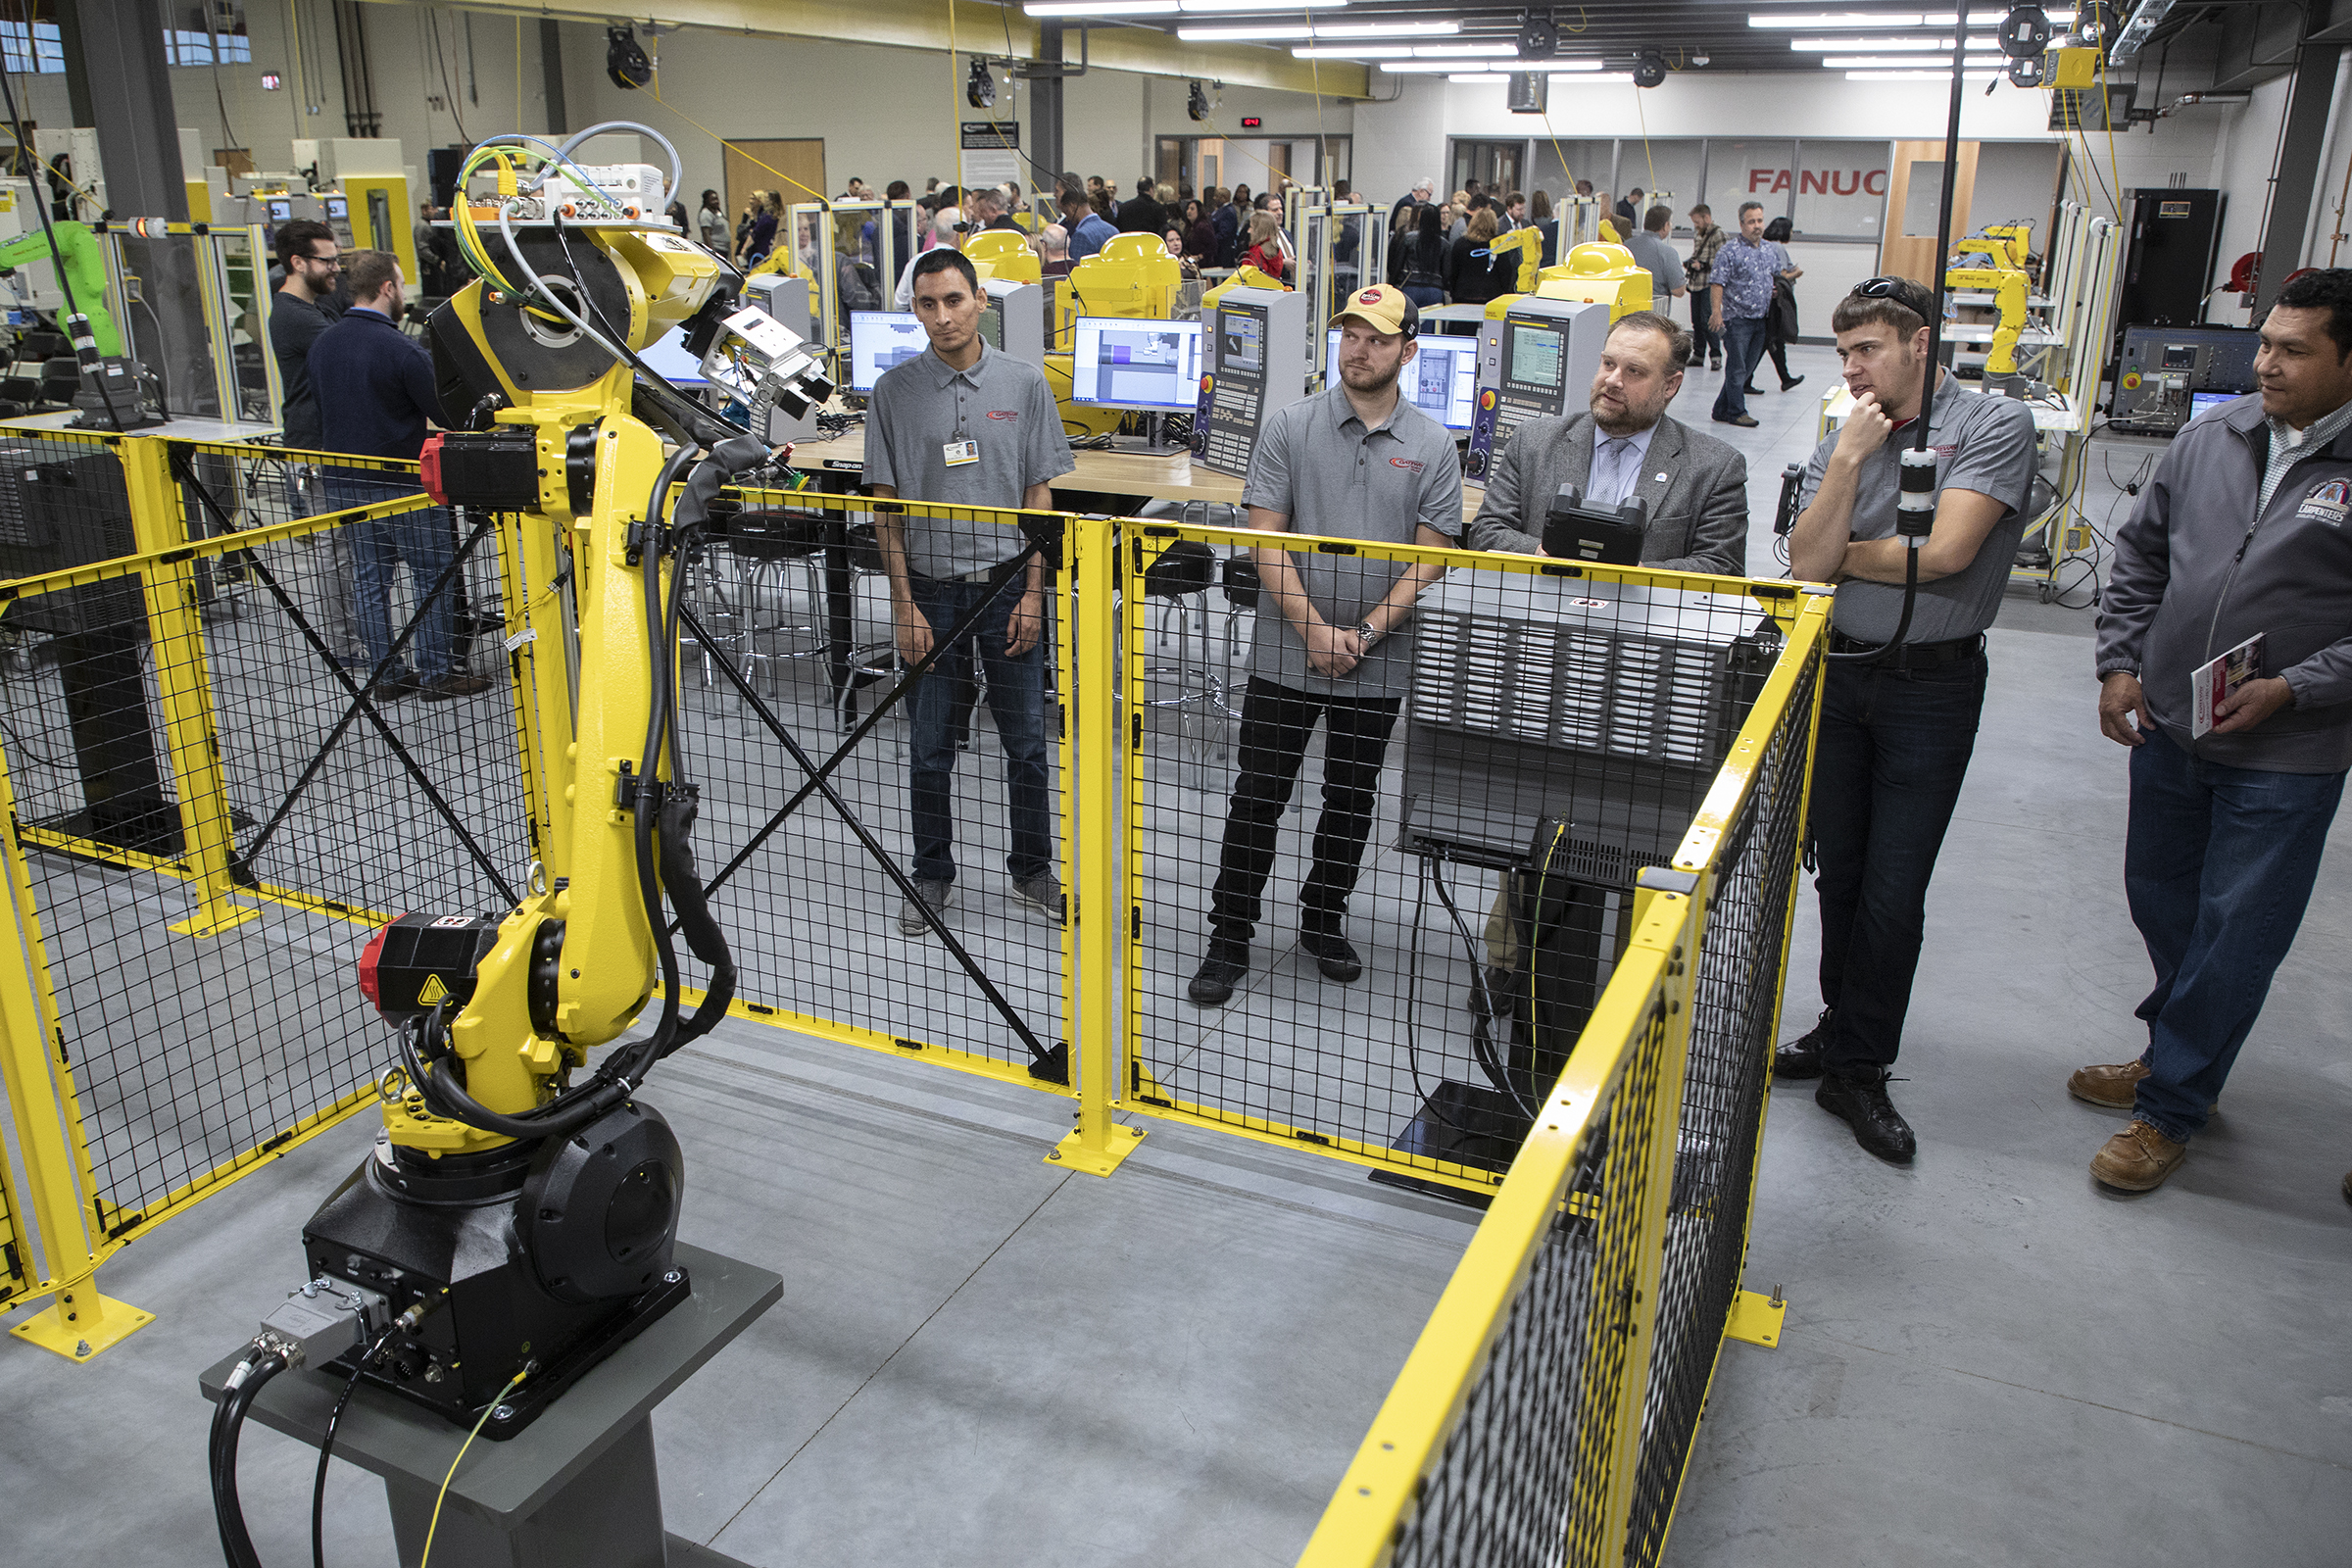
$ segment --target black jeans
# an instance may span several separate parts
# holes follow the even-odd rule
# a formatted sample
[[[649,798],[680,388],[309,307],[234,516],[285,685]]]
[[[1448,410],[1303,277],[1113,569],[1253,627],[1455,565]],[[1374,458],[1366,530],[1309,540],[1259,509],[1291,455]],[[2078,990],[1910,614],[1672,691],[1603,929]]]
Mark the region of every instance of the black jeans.
[[[1252,678],[1248,685],[1241,717],[1238,775],[1232,796],[1211,901],[1211,931],[1217,942],[1247,946],[1261,915],[1261,896],[1275,858],[1278,831],[1311,734],[1320,719],[1326,726],[1322,807],[1312,844],[1312,869],[1301,890],[1302,924],[1309,929],[1338,931],[1359,872],[1389,740],[1400,710],[1401,699],[1323,698]]]
[[[1874,665],[1832,663],[1828,669],[1812,782],[1807,840],[1817,858],[1816,884],[1822,930],[1820,979],[1823,1001],[1836,1014],[1823,1056],[1828,1071],[1853,1077],[1874,1077],[1895,1061],[1923,940],[1925,895],[1971,759],[1986,682],[1987,662],[1982,654],[1936,668],[1900,672]]]

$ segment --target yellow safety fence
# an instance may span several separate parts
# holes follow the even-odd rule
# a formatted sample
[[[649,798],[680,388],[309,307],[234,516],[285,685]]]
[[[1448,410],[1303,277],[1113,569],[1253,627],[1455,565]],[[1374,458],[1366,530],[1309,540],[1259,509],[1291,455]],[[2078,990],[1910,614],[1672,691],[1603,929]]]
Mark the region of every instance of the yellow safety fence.
[[[1071,1098],[1075,1129],[1047,1158],[1106,1175],[1159,1118],[1281,1144],[1493,1206],[1309,1554],[1315,1563],[1431,1556],[1480,1563],[1657,1548],[1739,1283],[1796,867],[1827,602],[1782,585],[1337,541],[1290,541],[1316,571],[1422,571],[1429,579],[1392,714],[1315,711],[1338,751],[1269,742],[1304,715],[1251,708],[1251,534],[1054,513],[952,513],[1018,533],[1043,584],[1042,653],[960,643],[904,683],[870,501],[806,489],[742,489],[679,557],[682,756],[704,800],[696,855],[739,965],[738,1016]],[[388,1039],[352,971],[371,931],[403,910],[485,911],[511,905],[550,822],[540,737],[572,689],[568,544],[545,519],[430,508],[407,466],[143,436],[0,435],[0,748],[1,843],[22,961],[0,967],[0,1055],[23,1192],[0,1157],[0,1302],[56,1298],[16,1333],[79,1360],[147,1320],[96,1292],[96,1269],[125,1242],[369,1103]],[[1187,994],[1213,933],[1252,903],[1250,963],[1221,1004]],[[1301,941],[1300,902],[1343,916],[1363,973],[1336,980]],[[905,898],[925,856],[954,862],[956,896],[934,919]],[[454,670],[493,679],[445,701],[368,684]],[[1288,777],[1314,808],[1294,817],[1264,785],[1299,750]],[[1011,899],[1041,861],[1060,879],[1057,900]],[[979,583],[945,609],[954,619],[1004,585]]]

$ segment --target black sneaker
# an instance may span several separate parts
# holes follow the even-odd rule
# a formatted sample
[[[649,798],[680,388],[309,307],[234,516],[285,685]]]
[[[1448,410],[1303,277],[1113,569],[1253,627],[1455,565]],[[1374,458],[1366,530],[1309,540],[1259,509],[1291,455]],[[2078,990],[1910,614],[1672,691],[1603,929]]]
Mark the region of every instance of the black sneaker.
[[[424,691],[424,683],[410,670],[402,668],[384,674],[367,688],[368,696],[379,701],[398,701]]]
[[[1890,1162],[1907,1163],[1915,1156],[1916,1139],[1908,1124],[1889,1102],[1884,1076],[1873,1079],[1852,1079],[1833,1074],[1824,1077],[1816,1095],[1817,1105],[1847,1122],[1861,1149]]]
[[[1781,390],[1785,392],[1792,390],[1806,379],[1802,373],[1784,379],[1781,383]]]
[[[1808,1080],[1820,1078],[1824,1071],[1823,1054],[1831,1028],[1834,1009],[1823,1008],[1815,1024],[1805,1035],[1780,1046],[1775,1054],[1773,1071],[1776,1080]]]
[[[1318,969],[1324,977],[1342,983],[1351,983],[1361,976],[1363,967],[1357,951],[1338,932],[1301,929],[1299,946],[1317,960]]]
[[[1220,1006],[1229,1000],[1239,979],[1248,972],[1248,948],[1212,940],[1206,956],[1188,985],[1187,994],[1190,1001],[1200,1006]]]

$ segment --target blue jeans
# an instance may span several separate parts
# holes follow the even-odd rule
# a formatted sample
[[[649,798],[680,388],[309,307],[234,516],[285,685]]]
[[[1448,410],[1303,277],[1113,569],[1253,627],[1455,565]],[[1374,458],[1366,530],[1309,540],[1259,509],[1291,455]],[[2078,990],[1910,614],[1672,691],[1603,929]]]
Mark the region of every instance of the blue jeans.
[[[1924,936],[1925,895],[1970,760],[1986,680],[1987,664],[1981,653],[1952,664],[1907,672],[1842,662],[1827,666],[1807,831],[1817,865],[1816,885],[1822,931],[1820,980],[1824,1003],[1834,1013],[1823,1060],[1828,1071],[1851,1078],[1877,1078],[1895,1061]]]
[[[1727,420],[1745,415],[1744,387],[1760,362],[1766,323],[1764,318],[1744,318],[1727,317],[1722,334],[1724,345],[1724,381],[1712,411],[1714,420]]]
[[[354,524],[350,529],[356,561],[355,615],[371,669],[382,664],[392,648],[394,633],[390,623],[390,593],[398,565],[408,565],[413,599],[422,603],[450,564],[455,549],[450,518],[445,509],[429,508]],[[439,680],[453,673],[454,630],[454,593],[446,589],[422,605],[421,623],[409,646],[417,675],[425,681]],[[335,475],[326,480],[331,511],[368,505],[414,493],[414,487],[348,475]]]
[[[1702,364],[1711,357],[1720,355],[1722,348],[1721,336],[1713,331],[1711,324],[1711,291],[1706,284],[1694,285],[1690,293],[1693,346],[1691,362],[1694,366]]]
[[[2300,774],[2252,770],[2200,760],[2159,730],[2132,752],[2125,876],[2130,910],[2149,953],[2157,983],[2135,1011],[2149,1025],[2148,1076],[2137,1088],[2135,1114],[2178,1143],[2202,1129],[2299,927],[2345,782],[2345,773]]]
[[[1420,309],[1431,309],[1445,304],[1445,291],[1441,286],[1407,284],[1402,286],[1402,292]]]
[[[1016,658],[1005,653],[1010,615],[1023,591],[1017,581],[1001,586],[971,639],[938,659],[911,695],[911,809],[915,880],[955,880],[952,779],[956,756],[955,725],[957,691],[970,681],[974,642],[987,681],[987,699],[1004,754],[1010,815],[1007,871],[1020,882],[1053,867],[1053,813],[1049,800],[1044,710],[1045,638]],[[909,574],[909,593],[936,637],[944,634],[993,591],[988,584],[937,580]]]
[[[355,663],[364,657],[355,614],[354,594],[356,568],[351,528],[336,528],[325,534],[308,536],[302,543],[324,558],[324,565],[302,574],[308,579],[298,584],[312,603],[312,614],[317,631],[339,662]],[[309,517],[333,510],[326,483],[315,466],[287,464],[284,484],[289,517]]]

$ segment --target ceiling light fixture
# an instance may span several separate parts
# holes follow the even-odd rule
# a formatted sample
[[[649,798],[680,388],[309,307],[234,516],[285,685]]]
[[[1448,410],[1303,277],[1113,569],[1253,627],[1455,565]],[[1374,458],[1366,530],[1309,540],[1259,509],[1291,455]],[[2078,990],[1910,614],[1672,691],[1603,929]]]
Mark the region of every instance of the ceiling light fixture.
[[[1446,77],[1449,82],[1492,84],[1507,84],[1512,78],[1512,73],[1453,73]],[[1634,77],[1630,73],[1603,73],[1594,74],[1580,74],[1568,79],[1576,86],[1602,84],[1632,84]],[[1547,64],[1543,74],[1554,76]]]
[[[1857,70],[1844,73],[1844,79],[1864,81],[1935,81],[1949,82],[1949,72],[1884,70]],[[1983,71],[1964,70],[1963,79],[1969,81],[1997,81],[2003,74],[1999,71],[1987,69]]]
[[[1844,29],[1880,29],[1916,26],[1953,27],[1957,22],[1957,14],[1878,13],[1820,13],[1812,14],[1752,14],[1747,18],[1750,28],[1824,30]],[[2053,24],[2062,28],[2073,24],[2073,11],[2051,10],[2048,14]],[[1972,32],[1980,27],[1989,30],[1996,24],[1980,22],[1972,24]]]
[[[1933,74],[1949,77],[1948,59],[1939,70],[1933,68],[1928,60],[1895,56],[1849,56],[1827,58],[1820,63],[1824,69],[1841,71],[1870,70],[1932,70]],[[1964,70],[2005,70],[2007,62],[2005,57],[1995,54],[1972,54],[1965,57]]]
[[[1347,6],[1350,0],[1290,0],[1279,7],[1269,4],[1267,0],[1180,0],[1181,10],[1186,13],[1223,13],[1277,10],[1291,12],[1305,9],[1339,9]]]
[[[1181,26],[1176,31],[1180,39],[1191,42],[1259,42],[1433,37],[1458,34],[1461,24],[1453,21],[1420,23],[1268,25]]]
[[[1415,52],[1411,46],[1404,44],[1389,45],[1336,46],[1315,45],[1295,47],[1290,51],[1295,58],[1306,60],[1353,60],[1370,62],[1385,59],[1410,58]]]
[[[1907,34],[1885,36],[1822,37],[1791,39],[1789,47],[1797,52],[1834,53],[1861,51],[1901,52],[1949,52],[1952,39],[1948,36]],[[1994,46],[1994,35],[1987,33],[1981,37],[1971,35],[1971,43],[1989,48]]]
[[[1025,15],[1038,18],[1149,16],[1177,14],[1181,8],[1177,0],[1037,0],[1022,7]]]
[[[1410,60],[1390,60],[1375,63],[1380,70],[1394,74],[1430,74],[1464,71],[1477,69],[1476,61],[1417,59]],[[1546,74],[1580,74],[1600,71],[1602,62],[1595,60],[1569,60],[1551,59],[1533,69]]]

